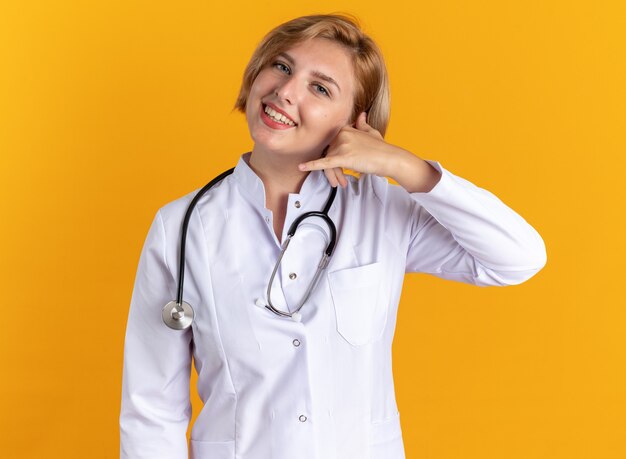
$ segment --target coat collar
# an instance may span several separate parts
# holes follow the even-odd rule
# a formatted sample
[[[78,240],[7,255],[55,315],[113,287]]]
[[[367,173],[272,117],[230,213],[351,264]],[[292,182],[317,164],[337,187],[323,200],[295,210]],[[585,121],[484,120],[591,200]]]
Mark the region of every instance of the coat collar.
[[[248,152],[241,155],[233,173],[234,178],[243,195],[256,207],[260,209],[266,209],[265,204],[266,198],[264,185],[262,181],[250,167],[249,160],[252,152]],[[299,193],[291,193],[290,196],[301,198],[311,201],[312,197],[320,193],[321,189],[329,187],[329,183],[322,170],[314,170],[309,173],[303,183]]]

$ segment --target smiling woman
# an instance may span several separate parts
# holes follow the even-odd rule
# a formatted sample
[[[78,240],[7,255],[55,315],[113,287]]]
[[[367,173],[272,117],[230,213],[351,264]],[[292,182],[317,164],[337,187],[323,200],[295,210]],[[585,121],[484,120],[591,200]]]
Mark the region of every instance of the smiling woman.
[[[254,147],[240,157],[237,166],[208,186],[170,202],[158,210],[143,247],[130,306],[125,345],[121,420],[121,458],[188,458],[186,433],[190,419],[189,378],[192,357],[198,372],[198,391],[204,405],[191,432],[190,457],[218,459],[327,459],[401,459],[405,457],[391,365],[391,351],[404,273],[419,272],[480,286],[510,286],[528,280],[543,267],[547,259],[542,237],[520,216],[491,193],[448,171],[438,161],[426,160],[384,140],[389,114],[389,93],[386,70],[380,51],[349,16],[319,15],[294,19],[273,29],[260,43],[246,68],[236,107],[245,114]],[[185,268],[191,273],[183,293],[195,307],[195,316],[187,317],[190,326],[167,328],[191,311],[161,309],[181,284]],[[342,174],[345,167],[361,173],[359,178]],[[385,177],[394,178],[400,185],[391,185]],[[186,241],[189,257],[182,257]]]

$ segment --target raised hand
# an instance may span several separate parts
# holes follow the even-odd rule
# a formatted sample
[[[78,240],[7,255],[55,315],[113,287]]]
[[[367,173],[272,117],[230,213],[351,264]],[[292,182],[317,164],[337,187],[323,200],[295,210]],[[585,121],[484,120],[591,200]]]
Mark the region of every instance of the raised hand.
[[[409,192],[420,191],[429,191],[438,181],[440,177],[439,172],[426,162],[406,150],[386,142],[380,132],[366,123],[366,113],[362,112],[358,117],[354,126],[344,126],[328,146],[325,157],[298,165],[301,171],[324,170],[331,186],[335,187],[339,185],[346,187],[348,182],[343,172],[343,167],[357,172],[390,177],[395,180]]]

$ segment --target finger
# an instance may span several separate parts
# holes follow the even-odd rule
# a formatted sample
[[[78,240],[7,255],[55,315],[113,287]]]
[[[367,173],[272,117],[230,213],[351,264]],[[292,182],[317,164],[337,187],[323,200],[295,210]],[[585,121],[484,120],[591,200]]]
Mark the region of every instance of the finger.
[[[347,185],[347,179],[346,179],[342,168],[338,167],[336,168],[330,169],[327,171],[331,171],[334,179],[332,184],[334,187],[338,186],[342,186],[344,189]]]
[[[329,182],[332,187],[336,187],[338,183],[335,173],[334,169],[325,169],[324,172]]]
[[[366,113],[362,112],[357,119],[355,125],[355,129],[369,134],[380,139],[383,139],[383,137],[378,130],[368,124],[366,120]]]
[[[360,125],[363,120],[362,119],[363,116],[367,116],[365,112],[361,112],[357,117],[354,122],[350,124],[350,127],[357,129],[358,129],[357,126],[359,123]]]
[[[335,168],[336,175],[338,180],[338,183],[345,189],[348,183],[342,168]]]
[[[298,168],[302,171],[319,170],[328,169],[332,169],[333,167],[337,167],[337,164],[334,164],[333,157],[327,157],[314,160],[299,164]]]
[[[361,112],[357,118],[355,125],[356,129],[366,131],[373,129],[368,123],[367,125],[366,116],[366,112]]]

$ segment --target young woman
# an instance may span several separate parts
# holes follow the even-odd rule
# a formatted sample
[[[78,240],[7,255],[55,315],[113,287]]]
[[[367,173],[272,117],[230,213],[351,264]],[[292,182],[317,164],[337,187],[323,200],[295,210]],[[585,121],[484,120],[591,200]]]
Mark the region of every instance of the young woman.
[[[191,457],[198,459],[399,459],[405,457],[392,377],[391,349],[404,272],[421,272],[481,286],[520,284],[538,272],[547,261],[542,238],[525,220],[490,193],[449,172],[438,161],[425,160],[384,140],[389,111],[389,90],[384,62],[377,47],[350,18],[334,15],[300,17],[277,27],[262,40],[247,66],[236,107],[245,113],[254,147],[242,156],[232,172],[199,197],[191,212],[186,235],[184,302],[193,305],[195,316],[189,328],[174,331],[163,322],[180,320],[188,311],[161,308],[176,297],[179,274],[181,224],[197,190],[160,208],[155,217],[141,253],[130,309],[126,336],[121,417],[121,457],[126,458],[187,458],[186,433],[190,418],[189,381],[192,356],[198,372],[198,392],[204,404],[191,433]],[[343,174],[343,167],[362,173],[359,178]],[[401,186],[391,185],[385,177],[394,178]],[[295,234],[289,229],[299,222]]]

